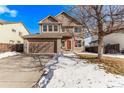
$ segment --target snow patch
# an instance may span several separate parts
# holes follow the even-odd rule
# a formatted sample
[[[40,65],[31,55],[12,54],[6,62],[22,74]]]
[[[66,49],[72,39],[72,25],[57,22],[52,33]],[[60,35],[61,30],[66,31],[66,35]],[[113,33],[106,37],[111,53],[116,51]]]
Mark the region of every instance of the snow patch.
[[[41,79],[39,83],[39,87],[54,88],[84,88],[82,87],[89,88],[96,88],[100,87],[103,88],[124,87],[124,76],[122,76],[110,74],[104,73],[106,72],[102,69],[99,69],[98,65],[96,64],[87,64],[85,60],[82,60],[75,57],[71,57],[68,53],[68,55],[64,56],[66,55],[57,56],[53,59],[47,64],[46,65],[46,72],[45,74]]]
[[[13,52],[2,52],[4,53],[0,53],[0,59],[3,58],[5,58],[10,56],[14,56],[19,54],[21,53]]]

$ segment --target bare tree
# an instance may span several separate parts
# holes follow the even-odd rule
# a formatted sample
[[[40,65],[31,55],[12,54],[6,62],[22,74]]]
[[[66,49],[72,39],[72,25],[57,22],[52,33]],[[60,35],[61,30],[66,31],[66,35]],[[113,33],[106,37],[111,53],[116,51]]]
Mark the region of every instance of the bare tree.
[[[72,6],[67,9],[69,9],[69,13],[80,21],[87,30],[85,32],[85,36],[86,34],[91,36],[94,35],[98,35],[98,58],[101,58],[104,51],[104,44],[103,40],[104,36],[121,30],[124,30],[124,24],[123,26],[124,18],[124,6],[110,5],[90,5],[88,6],[84,5],[81,5],[77,6]]]
[[[41,70],[44,69],[44,63],[46,62],[43,60],[48,58],[47,56],[46,58],[45,54],[41,55],[43,54],[40,54],[40,51],[43,51],[41,52],[45,53],[45,51],[49,50],[52,45],[51,44],[46,42],[42,43],[38,43],[40,42],[36,43],[38,42],[34,43],[30,43],[29,50],[30,53],[39,53],[39,54],[34,54],[30,55],[32,56],[34,60],[33,61],[34,63],[39,62],[41,67]]]

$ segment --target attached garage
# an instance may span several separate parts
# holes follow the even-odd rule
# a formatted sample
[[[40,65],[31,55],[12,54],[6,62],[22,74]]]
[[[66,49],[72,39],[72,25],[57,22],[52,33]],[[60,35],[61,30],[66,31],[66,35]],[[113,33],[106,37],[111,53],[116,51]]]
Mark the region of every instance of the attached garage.
[[[29,44],[29,53],[57,53],[57,40],[53,39],[55,40],[47,39],[43,40],[43,39],[38,40],[34,39],[36,40],[31,41],[33,40],[28,40],[30,41]],[[34,41],[35,41],[35,42],[34,43]]]
[[[59,34],[54,34],[56,33],[52,34],[44,33],[42,34],[36,35],[32,35],[24,36],[24,52],[30,54],[51,54],[58,53],[61,49],[61,40],[62,36]]]

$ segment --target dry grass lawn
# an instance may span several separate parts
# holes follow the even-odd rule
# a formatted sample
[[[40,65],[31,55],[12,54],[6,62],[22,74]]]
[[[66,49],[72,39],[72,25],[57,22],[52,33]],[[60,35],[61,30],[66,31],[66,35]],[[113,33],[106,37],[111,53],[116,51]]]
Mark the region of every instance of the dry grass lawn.
[[[81,59],[85,59],[88,60],[88,63],[97,64],[99,64],[99,68],[102,69],[103,69],[107,72],[106,73],[118,74],[119,75],[124,75],[124,59],[123,58],[119,58],[107,57],[103,57],[102,59],[98,59],[96,55],[84,54],[80,54],[78,55]]]

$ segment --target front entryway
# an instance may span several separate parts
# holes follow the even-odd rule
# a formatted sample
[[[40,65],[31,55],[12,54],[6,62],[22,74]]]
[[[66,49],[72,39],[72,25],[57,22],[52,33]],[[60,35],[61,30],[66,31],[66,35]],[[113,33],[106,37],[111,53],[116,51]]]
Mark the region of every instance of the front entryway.
[[[67,49],[70,50],[71,48],[71,41],[69,40],[67,40]]]

